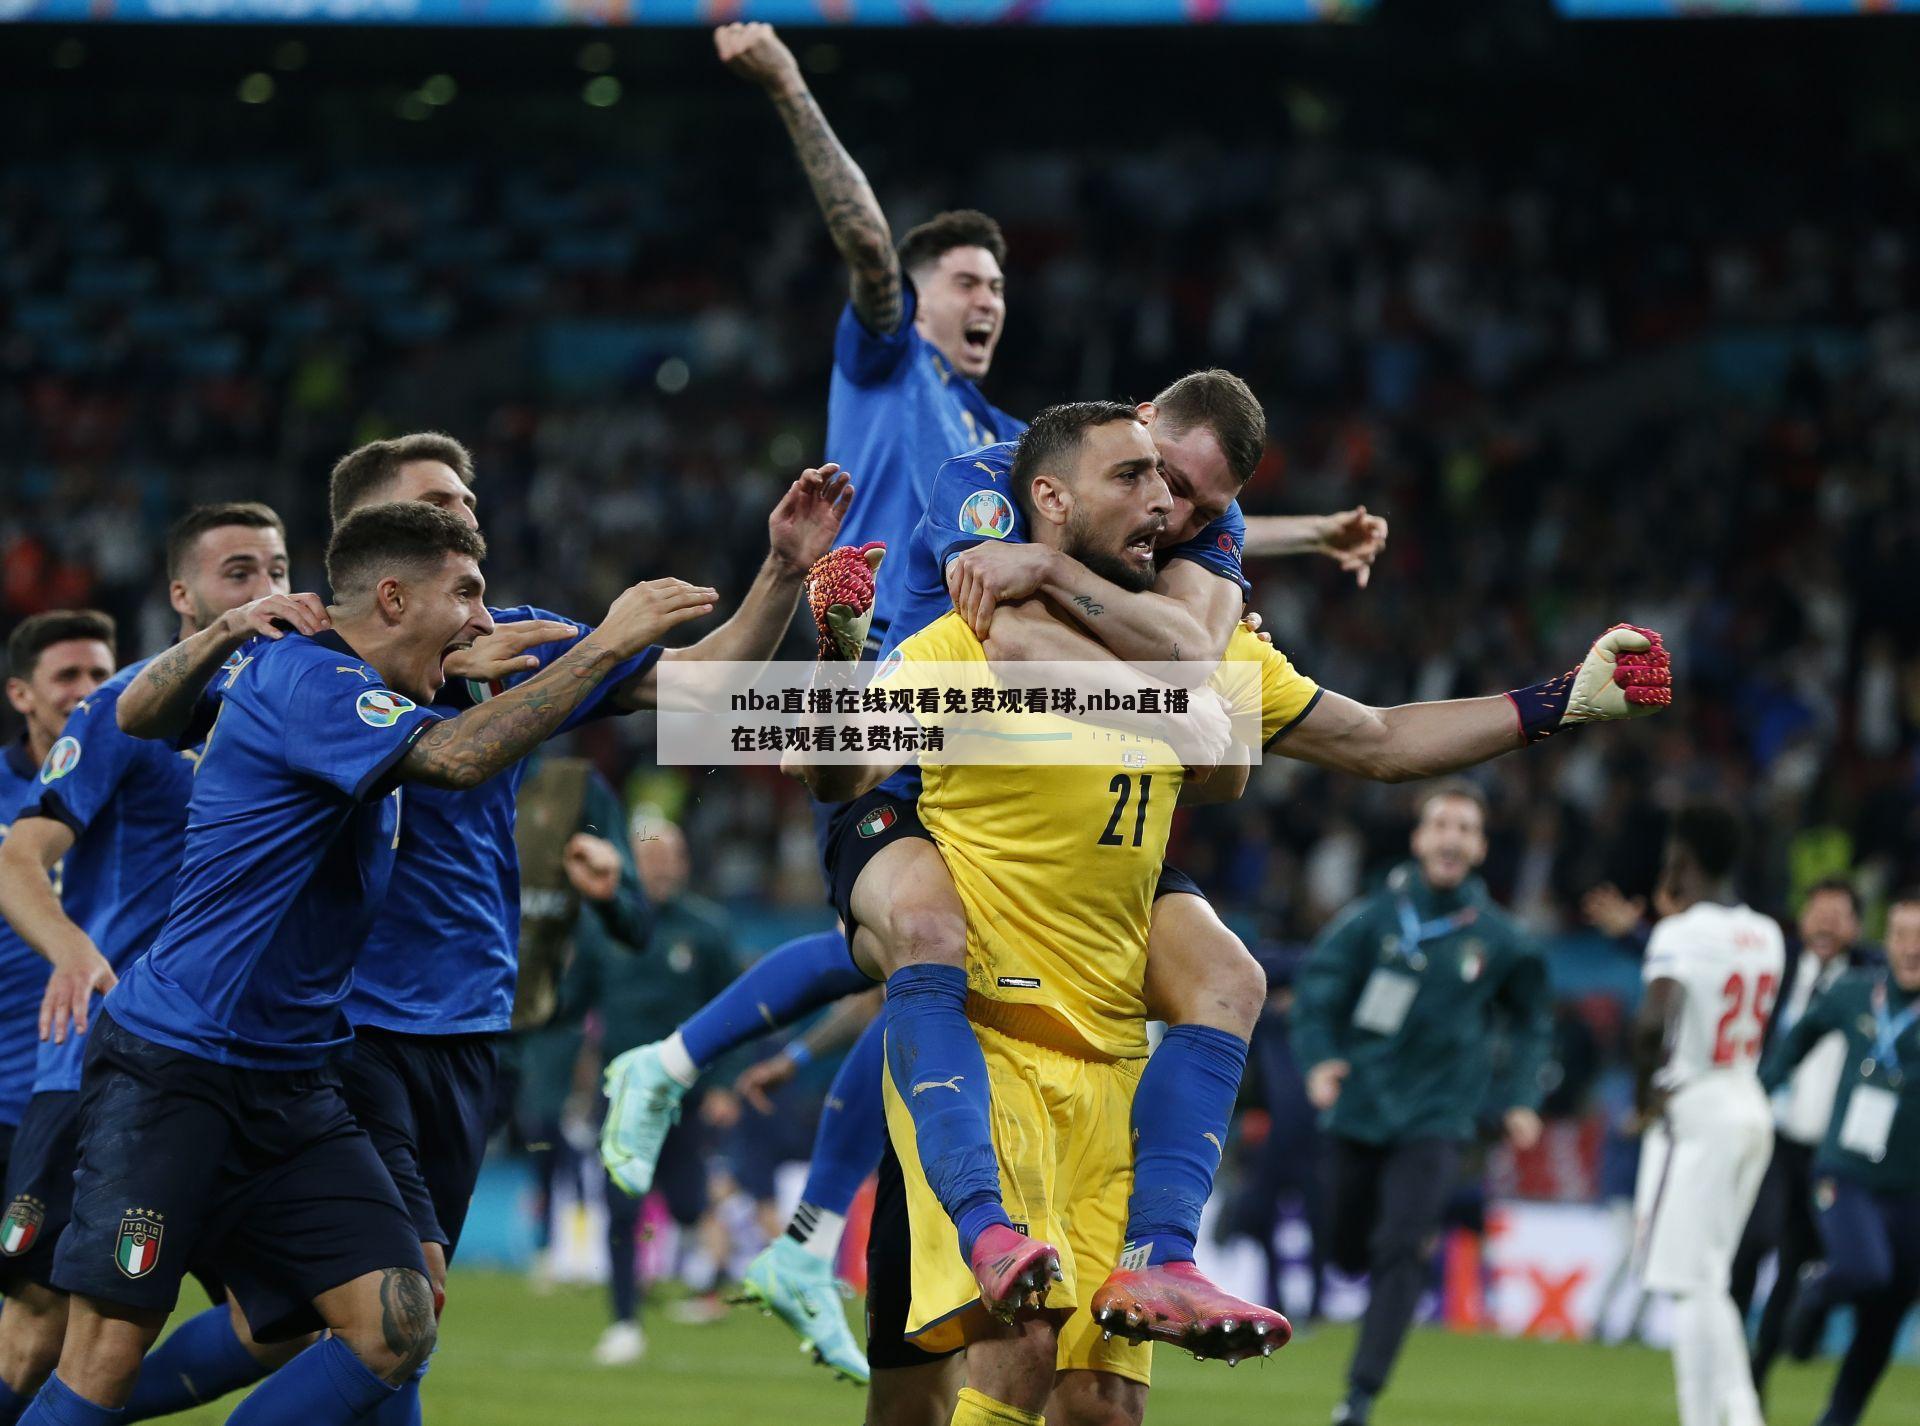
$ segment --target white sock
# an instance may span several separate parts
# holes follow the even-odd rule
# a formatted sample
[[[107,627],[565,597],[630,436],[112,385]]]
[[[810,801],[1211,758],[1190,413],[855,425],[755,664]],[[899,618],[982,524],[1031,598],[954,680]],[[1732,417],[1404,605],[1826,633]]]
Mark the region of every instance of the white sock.
[[[1757,1392],[1754,1385],[1743,1320],[1729,1292],[1715,1294],[1714,1304],[1718,1321],[1719,1353],[1719,1399],[1727,1426],[1763,1426],[1763,1417]]]
[[[1679,1295],[1675,1302],[1672,1348],[1680,1426],[1719,1426],[1718,1359],[1720,1355],[1719,1331],[1711,1292],[1695,1291]]]
[[[1681,1426],[1758,1426],[1763,1418],[1753,1383],[1741,1317],[1725,1289],[1684,1293],[1676,1302],[1673,1350]]]
[[[680,1034],[677,1030],[660,1044],[660,1061],[663,1068],[673,1080],[686,1088],[691,1088],[698,1078],[699,1070],[692,1060]]]
[[[787,1229],[787,1235],[805,1247],[808,1252],[831,1266],[836,1260],[846,1221],[842,1215],[803,1201],[797,1207]]]

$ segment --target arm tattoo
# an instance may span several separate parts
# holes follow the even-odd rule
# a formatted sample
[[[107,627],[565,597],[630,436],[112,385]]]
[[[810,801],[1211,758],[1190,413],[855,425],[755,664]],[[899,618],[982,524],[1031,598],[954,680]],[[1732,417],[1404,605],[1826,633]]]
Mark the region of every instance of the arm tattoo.
[[[476,786],[527,754],[554,731],[619,661],[611,650],[589,639],[576,646],[535,678],[453,718],[439,720],[417,738],[401,764],[407,777],[438,786],[462,789]]]
[[[177,646],[153,659],[147,670],[147,676],[157,692],[166,693],[178,686],[186,677],[190,660],[183,648]]]
[[[1072,603],[1081,608],[1088,618],[1096,617],[1104,612],[1104,605],[1085,595],[1074,595],[1071,599]]]
[[[871,330],[888,335],[900,326],[903,307],[901,272],[886,220],[862,171],[840,143],[811,94],[803,90],[797,94],[778,96],[773,102],[787,128],[837,249],[849,266],[852,278],[852,300],[856,311]]]
[[[424,1276],[416,1270],[403,1268],[384,1269],[379,1289],[382,1337],[387,1348],[398,1361],[385,1379],[392,1385],[402,1384],[425,1362],[433,1347],[436,1335],[431,1290]]]

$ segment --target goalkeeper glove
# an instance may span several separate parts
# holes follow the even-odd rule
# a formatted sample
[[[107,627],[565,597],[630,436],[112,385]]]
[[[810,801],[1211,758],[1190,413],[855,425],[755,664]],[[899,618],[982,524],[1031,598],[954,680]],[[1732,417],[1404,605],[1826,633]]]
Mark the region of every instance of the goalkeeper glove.
[[[860,547],[844,546],[831,550],[812,565],[807,578],[808,601],[816,626],[818,658],[856,663],[862,657],[873,615],[877,573],[886,551],[882,542],[871,542]]]
[[[1614,626],[1596,640],[1579,666],[1557,678],[1508,693],[1520,719],[1522,736],[1527,743],[1535,743],[1569,726],[1645,716],[1671,704],[1671,661],[1658,632],[1624,624]]]

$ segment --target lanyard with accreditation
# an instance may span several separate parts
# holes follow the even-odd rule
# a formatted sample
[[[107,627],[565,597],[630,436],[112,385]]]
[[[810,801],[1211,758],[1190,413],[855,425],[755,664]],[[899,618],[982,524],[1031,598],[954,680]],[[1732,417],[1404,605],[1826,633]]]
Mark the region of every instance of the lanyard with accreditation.
[[[1878,1162],[1884,1159],[1905,1076],[1898,1050],[1898,1039],[1920,1019],[1920,998],[1912,1002],[1896,1017],[1889,1012],[1888,976],[1883,975],[1874,988],[1872,999],[1875,1025],[1874,1046],[1858,1067],[1864,1082],[1854,1086],[1838,1136],[1839,1147]],[[1877,1074],[1885,1083],[1874,1083]]]
[[[1469,905],[1446,916],[1422,921],[1406,895],[1396,895],[1396,909],[1400,927],[1399,943],[1390,948],[1392,963],[1374,968],[1356,1003],[1351,1021],[1356,1029],[1391,1037],[1401,1030],[1419,988],[1419,976],[1428,962],[1421,945],[1447,936],[1474,923],[1479,912]]]

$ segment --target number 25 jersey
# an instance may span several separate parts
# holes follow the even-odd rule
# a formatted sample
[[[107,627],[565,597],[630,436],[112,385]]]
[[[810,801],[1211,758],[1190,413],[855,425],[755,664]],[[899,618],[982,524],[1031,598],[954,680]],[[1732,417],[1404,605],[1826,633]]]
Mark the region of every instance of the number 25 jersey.
[[[1659,922],[1651,935],[1643,973],[1646,984],[1662,978],[1678,982],[1685,992],[1667,1063],[1656,1079],[1662,1088],[1677,1090],[1711,1075],[1730,1074],[1755,1078],[1766,1025],[1774,1009],[1785,961],[1783,936],[1776,922],[1744,905],[1729,906],[1701,902]]]

